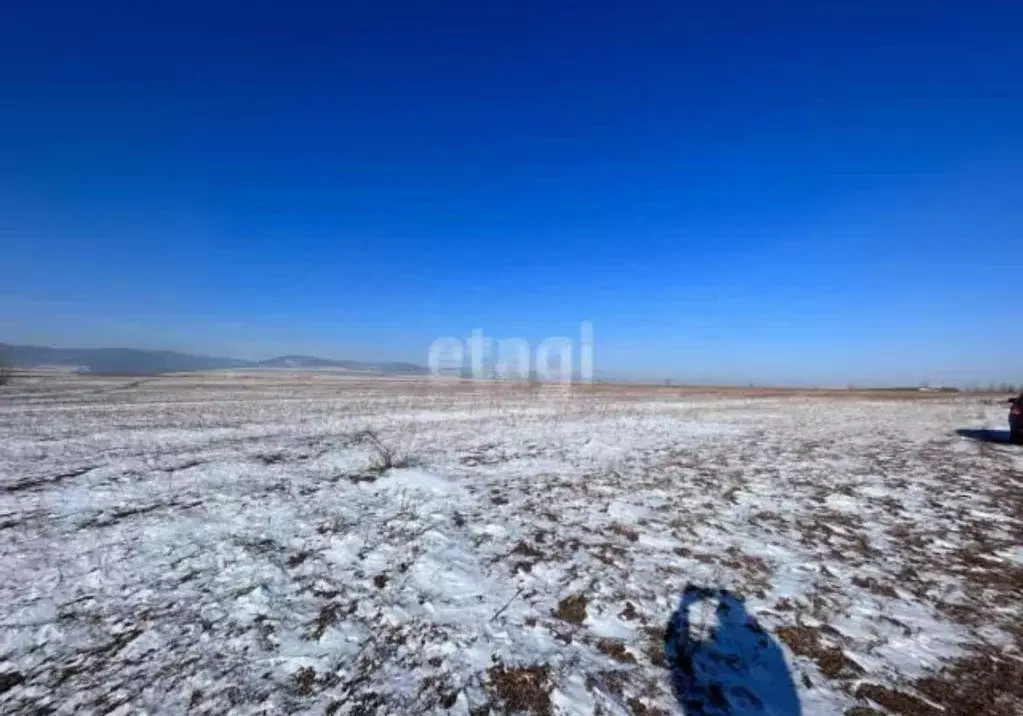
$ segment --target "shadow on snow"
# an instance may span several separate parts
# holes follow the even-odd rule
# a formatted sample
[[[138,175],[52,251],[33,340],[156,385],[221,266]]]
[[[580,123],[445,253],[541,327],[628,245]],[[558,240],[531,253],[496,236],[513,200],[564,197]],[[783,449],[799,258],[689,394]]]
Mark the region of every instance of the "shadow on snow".
[[[989,442],[1011,444],[1010,432],[1006,430],[978,429],[956,429],[956,434],[960,436],[984,442]]]
[[[753,716],[800,716],[801,708],[792,677],[787,667],[781,647],[748,613],[742,600],[726,590],[688,586],[666,629],[664,649],[676,698],[688,716]],[[713,626],[703,638],[694,637],[691,610],[714,610]]]

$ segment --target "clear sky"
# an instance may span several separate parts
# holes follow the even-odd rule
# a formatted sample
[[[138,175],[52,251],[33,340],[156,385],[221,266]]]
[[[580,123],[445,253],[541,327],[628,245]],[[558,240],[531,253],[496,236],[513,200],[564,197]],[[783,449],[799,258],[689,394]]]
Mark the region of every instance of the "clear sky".
[[[541,338],[576,334],[581,320],[593,322],[597,372],[685,380],[822,383],[1023,381],[1023,4],[1008,2],[680,2],[439,2],[123,3],[9,2],[0,13],[0,341],[77,347],[133,346],[256,358],[287,352],[342,358],[425,361],[429,342],[442,335]]]

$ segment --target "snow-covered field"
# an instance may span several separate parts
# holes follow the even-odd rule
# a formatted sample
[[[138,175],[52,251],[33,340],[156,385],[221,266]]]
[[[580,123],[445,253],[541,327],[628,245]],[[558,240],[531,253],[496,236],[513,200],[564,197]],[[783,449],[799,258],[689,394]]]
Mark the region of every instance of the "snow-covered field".
[[[848,397],[701,395],[666,389],[611,388],[576,391],[280,375],[141,380],[56,378],[6,387],[0,397],[0,704],[2,712],[415,714],[424,712],[574,714],[736,713],[835,714],[1023,713],[1023,449],[956,429],[1004,428],[1005,407],[975,398],[934,396],[881,400]],[[726,639],[723,612],[705,592],[686,612],[703,656],[688,659],[665,647],[666,627],[691,584],[742,604],[742,629]],[[757,634],[762,653],[735,634]],[[798,706],[771,692],[792,689]]]

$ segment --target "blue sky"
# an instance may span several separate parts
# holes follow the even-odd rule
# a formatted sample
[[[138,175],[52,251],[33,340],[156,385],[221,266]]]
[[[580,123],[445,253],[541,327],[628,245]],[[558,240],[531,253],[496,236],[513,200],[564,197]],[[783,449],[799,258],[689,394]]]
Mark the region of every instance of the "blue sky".
[[[0,27],[0,341],[72,346],[139,346],[248,357],[288,353],[425,362],[431,340],[480,328],[493,337],[575,335],[582,320],[594,323],[596,370],[608,374],[738,382],[849,383],[1023,381],[1020,278],[1023,254],[1023,5],[1002,2],[712,3],[667,2],[381,3],[113,3],[38,2],[6,8]]]

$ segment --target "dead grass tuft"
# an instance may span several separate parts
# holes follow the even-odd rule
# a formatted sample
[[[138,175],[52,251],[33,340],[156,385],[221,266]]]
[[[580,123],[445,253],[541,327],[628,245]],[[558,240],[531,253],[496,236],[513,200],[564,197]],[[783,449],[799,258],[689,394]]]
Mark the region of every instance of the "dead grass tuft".
[[[316,672],[310,667],[306,667],[298,670],[294,675],[292,689],[295,694],[299,696],[308,696],[313,693],[316,682]]]
[[[619,613],[619,617],[626,620],[633,620],[637,618],[638,614],[632,602],[627,601],[623,610]]]
[[[829,679],[848,678],[853,678],[863,673],[863,669],[845,655],[841,648],[828,646],[821,643],[821,630],[813,627],[803,626],[793,626],[777,628],[776,634],[789,648],[796,655],[809,658],[815,662],[823,675]]]
[[[938,716],[942,714],[941,710],[930,705],[918,697],[875,684],[862,684],[856,691],[857,698],[866,699],[875,703],[901,716]]]
[[[644,652],[651,663],[655,666],[666,666],[666,660],[664,656],[664,647],[665,633],[664,629],[655,627],[649,627],[644,630],[647,637]]]
[[[577,624],[582,624],[587,615],[586,609],[588,604],[588,600],[585,596],[580,594],[567,597],[558,603],[558,607],[554,613],[555,616],[565,621]]]
[[[1023,663],[1018,658],[1007,657],[993,649],[985,648],[952,663],[936,676],[919,680],[915,685],[918,691],[944,708],[948,716],[963,716],[981,714],[988,716],[1017,716],[1023,712]]]
[[[520,541],[512,550],[510,553],[519,557],[512,565],[512,571],[516,573],[523,571],[530,573],[534,565],[542,559],[544,555],[541,551],[532,545],[524,541]]]
[[[628,663],[632,664],[636,663],[635,657],[628,651],[620,640],[607,638],[602,638],[597,643],[597,649],[603,653],[622,663]]]
[[[548,665],[508,668],[501,662],[488,669],[487,674],[490,687],[507,712],[524,712],[538,716],[550,716],[553,712],[550,694],[552,689]]]
[[[639,535],[634,529],[620,523],[614,522],[610,527],[610,531],[623,537],[632,542],[638,541]]]
[[[639,698],[633,697],[628,699],[627,704],[630,710],[631,716],[666,716],[666,712],[658,707],[648,706],[642,702]]]
[[[322,606],[317,616],[312,625],[310,632],[310,638],[313,640],[319,640],[330,626],[338,622],[342,614],[342,609],[340,604],[332,601]]]
[[[892,598],[898,598],[898,595],[894,588],[889,585],[884,584],[871,577],[864,577],[856,576],[852,578],[852,583],[856,586],[870,591],[877,595]]]

